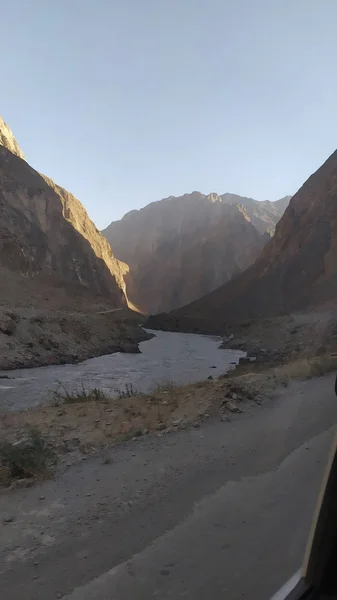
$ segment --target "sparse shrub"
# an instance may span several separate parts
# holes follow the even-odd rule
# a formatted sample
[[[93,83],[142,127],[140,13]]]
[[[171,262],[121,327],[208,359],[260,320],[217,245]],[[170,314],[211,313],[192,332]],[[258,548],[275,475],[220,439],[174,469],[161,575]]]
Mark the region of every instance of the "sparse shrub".
[[[119,389],[115,391],[117,391],[117,395],[119,399],[128,398],[139,394],[139,393],[132,383],[126,383],[124,387],[124,389]]]
[[[35,478],[45,477],[49,475],[51,471],[51,467],[56,464],[57,460],[56,456],[51,446],[36,428],[29,428],[27,433],[21,440],[14,442],[3,440],[0,444],[0,467],[8,472],[8,479],[27,478]]]
[[[83,386],[79,389],[74,391],[69,392],[64,388],[60,388],[53,393],[53,400],[55,405],[62,404],[70,404],[90,402],[92,401],[99,402],[107,402],[111,399],[104,391],[96,387],[88,390]]]

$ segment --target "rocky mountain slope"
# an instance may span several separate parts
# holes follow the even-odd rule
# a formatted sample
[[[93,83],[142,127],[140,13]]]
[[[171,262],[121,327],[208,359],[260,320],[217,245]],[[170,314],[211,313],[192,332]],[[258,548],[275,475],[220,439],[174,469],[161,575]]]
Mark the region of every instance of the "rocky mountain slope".
[[[0,115],[0,145],[6,148],[21,159],[25,160],[25,157],[14,136],[12,132],[8,126],[4,121]]]
[[[153,313],[170,310],[183,305],[215,289],[251,264],[258,256],[266,242],[274,232],[275,226],[289,201],[289,197],[273,202],[261,202],[231,194],[218,195],[214,194],[204,195],[198,192],[178,197],[170,197],[158,202],[152,203],[142,209],[129,212],[120,221],[114,222],[102,232],[109,241],[116,256],[130,265],[130,272],[126,278],[128,294],[132,301],[144,311]]]
[[[8,127],[0,121],[0,264],[3,274],[0,290],[0,304],[20,305],[27,301],[23,290],[28,290],[32,301],[40,306],[55,298],[56,293],[58,308],[62,303],[75,304],[76,298],[106,302],[114,308],[125,306],[126,302],[124,276],[129,268],[115,258],[108,243],[93,224],[80,202],[69,193],[38,173],[23,159],[23,155]],[[14,291],[16,284],[19,288],[17,296]],[[8,272],[8,277],[3,273]]]
[[[195,329],[224,331],[229,324],[265,317],[270,317],[314,307],[333,307],[337,300],[337,151],[335,151],[319,169],[310,177],[293,197],[283,216],[276,227],[275,235],[264,248],[260,256],[252,266],[228,283],[201,299],[166,316],[157,317],[157,322],[163,327],[191,330]],[[156,316],[151,324],[156,326]]]
[[[7,125],[0,119],[0,369],[76,360],[121,349],[133,351],[137,350],[136,344],[148,336],[133,319],[129,320],[124,277],[128,271],[128,266],[115,258],[107,241],[97,229],[78,200],[65,190],[30,167]],[[98,311],[120,310],[124,309],[121,313],[105,313],[98,317]]]

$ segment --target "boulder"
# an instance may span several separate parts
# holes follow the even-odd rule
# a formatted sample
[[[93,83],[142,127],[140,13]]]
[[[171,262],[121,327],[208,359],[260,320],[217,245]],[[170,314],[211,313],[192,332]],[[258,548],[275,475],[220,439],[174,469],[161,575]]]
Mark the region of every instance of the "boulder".
[[[14,319],[10,316],[6,314],[2,314],[1,316],[0,314],[0,332],[4,333],[6,335],[11,336],[14,332],[16,328],[16,323]]]
[[[119,352],[124,353],[141,353],[141,352],[137,343],[128,342],[124,342],[120,344],[119,348]]]

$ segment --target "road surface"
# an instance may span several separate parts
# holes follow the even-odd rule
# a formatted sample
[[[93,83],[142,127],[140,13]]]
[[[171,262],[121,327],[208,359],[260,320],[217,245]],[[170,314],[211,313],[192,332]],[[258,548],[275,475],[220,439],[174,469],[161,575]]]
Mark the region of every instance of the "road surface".
[[[152,599],[221,600],[265,600],[299,568],[318,490],[337,418],[337,402],[334,392],[334,375],[293,384],[264,406],[249,407],[229,423],[210,420],[197,429],[164,435],[160,438],[145,437],[110,451],[109,457],[96,456],[68,469],[57,480],[0,496],[2,554],[0,582],[2,597],[14,600],[56,600],[148,600]]]

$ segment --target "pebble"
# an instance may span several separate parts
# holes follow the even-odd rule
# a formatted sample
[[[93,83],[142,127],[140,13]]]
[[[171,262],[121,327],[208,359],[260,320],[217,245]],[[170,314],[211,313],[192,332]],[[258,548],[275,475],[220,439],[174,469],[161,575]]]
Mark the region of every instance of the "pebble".
[[[13,516],[8,516],[3,519],[3,523],[6,524],[10,523],[14,521],[15,521],[15,517]]]

